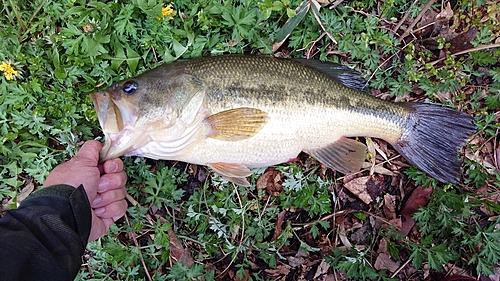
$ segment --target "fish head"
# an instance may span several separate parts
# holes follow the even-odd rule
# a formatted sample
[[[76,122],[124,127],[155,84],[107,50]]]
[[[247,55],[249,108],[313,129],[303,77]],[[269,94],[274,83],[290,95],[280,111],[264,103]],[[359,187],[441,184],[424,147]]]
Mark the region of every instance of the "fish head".
[[[115,83],[106,90],[89,94],[94,104],[101,127],[105,136],[105,142],[100,154],[100,161],[104,161],[124,155],[129,156],[142,154],[137,150],[150,142],[169,141],[175,141],[199,115],[197,111],[204,101],[204,86],[195,78],[174,67],[159,67],[136,77]]]
[[[168,91],[161,94],[157,84],[154,89],[149,80],[138,77],[133,79],[129,79],[115,83],[106,90],[92,93],[89,95],[93,102],[99,122],[105,136],[105,142],[100,154],[100,160],[104,161],[124,155],[133,150],[144,145],[149,141],[148,132],[170,127],[174,111],[171,106],[172,104],[169,100]]]

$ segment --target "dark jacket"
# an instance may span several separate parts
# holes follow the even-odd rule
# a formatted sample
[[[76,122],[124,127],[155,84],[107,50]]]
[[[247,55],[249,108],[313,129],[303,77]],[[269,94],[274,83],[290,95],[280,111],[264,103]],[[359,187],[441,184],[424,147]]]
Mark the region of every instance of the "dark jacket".
[[[58,185],[41,189],[30,196],[22,202],[18,209],[6,211],[4,215],[0,220],[0,280],[73,280],[78,272],[81,264],[81,257],[86,247],[91,227],[91,207],[82,185],[76,188],[66,185]]]

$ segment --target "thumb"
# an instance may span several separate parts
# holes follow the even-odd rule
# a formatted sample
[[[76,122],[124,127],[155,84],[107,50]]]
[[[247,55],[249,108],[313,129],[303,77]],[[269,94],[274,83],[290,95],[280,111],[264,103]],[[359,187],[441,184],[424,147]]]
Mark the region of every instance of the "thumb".
[[[81,165],[86,166],[97,166],[99,159],[99,153],[103,145],[99,142],[94,140],[91,140],[84,143],[76,155],[71,161],[75,161],[80,162]]]

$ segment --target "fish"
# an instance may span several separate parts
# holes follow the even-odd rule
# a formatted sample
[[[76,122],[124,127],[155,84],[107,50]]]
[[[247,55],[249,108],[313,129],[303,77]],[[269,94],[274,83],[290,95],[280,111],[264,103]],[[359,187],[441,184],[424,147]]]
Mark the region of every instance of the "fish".
[[[136,77],[114,83],[108,89],[90,93],[105,140],[100,155],[101,161],[122,156],[140,156],[155,159],[172,160],[207,166],[226,179],[238,185],[249,186],[248,176],[252,174],[251,168],[267,167],[290,161],[303,151],[326,166],[344,174],[359,172],[365,159],[366,146],[355,137],[374,137],[387,141],[411,164],[443,183],[459,183],[461,177],[459,151],[476,129],[469,114],[451,108],[429,103],[411,102],[390,102],[375,97],[363,90],[364,80],[359,73],[347,67],[317,60],[287,59],[261,55],[224,55],[180,60],[163,64]]]

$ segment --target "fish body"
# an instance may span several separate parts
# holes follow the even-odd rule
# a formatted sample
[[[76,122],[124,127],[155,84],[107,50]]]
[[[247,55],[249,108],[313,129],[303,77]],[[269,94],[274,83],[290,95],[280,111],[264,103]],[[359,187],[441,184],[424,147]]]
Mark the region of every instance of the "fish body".
[[[176,160],[208,166],[226,178],[240,185],[249,185],[246,179],[251,173],[248,168],[269,166],[285,162],[295,157],[302,151],[308,153],[327,166],[344,173],[356,172],[360,169],[365,157],[366,146],[347,137],[367,136],[381,138],[389,142],[411,163],[443,182],[457,182],[459,175],[458,149],[475,130],[469,115],[448,108],[422,103],[393,103],[381,100],[361,91],[360,76],[351,70],[327,63],[303,60],[290,60],[259,56],[231,55],[184,60],[165,64],[134,78],[115,83],[107,90],[91,94],[105,138],[105,145],[101,153],[101,161],[123,155],[130,156],[135,155],[158,159]]]

